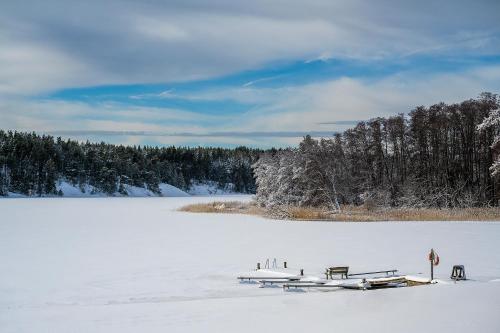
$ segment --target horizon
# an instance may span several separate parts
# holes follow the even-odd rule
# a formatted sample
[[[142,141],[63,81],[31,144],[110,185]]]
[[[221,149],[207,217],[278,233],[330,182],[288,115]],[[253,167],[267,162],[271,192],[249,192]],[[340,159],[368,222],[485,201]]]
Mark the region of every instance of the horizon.
[[[311,131],[307,132],[293,131],[285,131],[265,132],[261,131],[251,132],[233,132],[227,131],[207,133],[196,133],[140,131],[75,130],[43,131],[39,132],[7,129],[0,128],[0,131],[27,134],[33,133],[39,136],[50,136],[55,142],[58,138],[64,141],[70,140],[82,144],[90,143],[91,144],[105,144],[119,146],[145,148],[186,148],[191,149],[202,148],[215,149],[219,148],[232,150],[242,148],[269,151],[275,149],[292,149],[297,148],[299,144],[307,136],[317,140],[326,139],[333,139],[336,134],[344,135],[346,130],[352,129],[362,123],[368,123],[373,120],[380,119],[388,119],[380,116],[376,116],[369,119],[363,120],[352,120],[324,123],[327,124],[340,125],[344,129],[336,131]],[[183,144],[167,143],[162,144],[148,143],[147,138],[141,143],[136,143],[120,142],[122,137],[160,138],[158,137],[177,138],[256,138],[293,138],[296,142],[289,144],[276,145],[270,144],[265,145],[243,144],[225,144],[221,145],[206,143],[187,143]],[[479,100],[492,94],[498,100],[500,95],[489,92],[482,92],[479,96],[447,105],[459,104],[472,100]],[[395,116],[402,115],[407,121],[411,117],[411,113],[400,113],[389,116]],[[418,107],[431,108],[433,105],[420,105]],[[118,137],[118,141],[113,139]],[[433,104],[437,105],[444,102]]]
[[[223,0],[209,6],[201,1],[136,3],[127,1],[87,2],[83,5],[53,0],[41,4],[34,1],[1,4],[0,19],[0,129],[42,133],[63,133],[62,137],[76,140],[128,145],[157,146],[276,148],[294,146],[308,133],[317,138],[344,131],[359,121],[405,113],[420,105],[427,106],[441,102],[454,103],[476,97],[483,92],[500,93],[500,27],[497,22],[500,3],[495,1],[424,3],[382,1],[376,4],[368,2],[320,1],[310,3],[303,1],[241,3]]]

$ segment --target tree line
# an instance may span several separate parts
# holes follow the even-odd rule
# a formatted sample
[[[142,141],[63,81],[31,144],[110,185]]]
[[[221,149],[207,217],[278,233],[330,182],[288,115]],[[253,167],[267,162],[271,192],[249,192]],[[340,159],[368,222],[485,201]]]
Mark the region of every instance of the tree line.
[[[499,198],[499,179],[492,156],[492,145],[497,142],[500,131],[500,121],[489,121],[490,116],[498,113],[500,99],[496,94],[484,93],[477,98],[454,104],[439,103],[428,107],[420,106],[414,109],[407,115],[401,114],[386,118],[377,118],[360,122],[356,126],[330,138],[314,139],[308,136],[295,148],[264,153],[254,166],[257,186],[256,200],[262,206],[268,207],[287,206],[322,206],[337,210],[343,204],[372,204],[397,207],[465,207],[491,205],[497,206]],[[488,126],[478,126],[484,121],[488,122]]]
[[[230,149],[220,148],[156,147],[126,146],[101,143],[80,142],[31,133],[4,131],[0,130],[0,195],[4,196],[11,192],[34,196],[63,194],[56,187],[57,181],[64,180],[85,191],[86,185],[91,185],[94,191],[110,194],[120,193],[126,195],[125,184],[146,188],[160,194],[159,183],[167,183],[185,190],[189,189],[193,182],[214,182],[221,188],[230,188],[235,192],[254,193],[256,189],[251,166],[257,160],[262,150],[241,147]]]

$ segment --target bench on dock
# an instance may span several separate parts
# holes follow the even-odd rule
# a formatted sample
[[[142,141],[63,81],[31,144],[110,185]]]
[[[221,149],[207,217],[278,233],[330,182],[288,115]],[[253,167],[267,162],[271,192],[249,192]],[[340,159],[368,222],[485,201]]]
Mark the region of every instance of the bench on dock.
[[[340,266],[336,267],[331,267],[327,268],[325,273],[326,277],[326,279],[333,279],[333,275],[340,275],[342,280],[345,276],[346,280],[348,277],[348,273],[349,267],[347,266]]]

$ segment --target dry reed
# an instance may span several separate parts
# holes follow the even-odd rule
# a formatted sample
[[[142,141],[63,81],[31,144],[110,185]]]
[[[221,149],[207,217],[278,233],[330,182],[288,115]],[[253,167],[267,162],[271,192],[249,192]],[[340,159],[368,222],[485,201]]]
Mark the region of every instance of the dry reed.
[[[429,208],[421,208],[417,209],[411,208],[378,208],[358,206],[343,206],[341,212],[333,212],[324,208],[308,207],[297,207],[289,206],[270,209],[265,209],[258,206],[254,202],[246,203],[235,201],[228,202],[216,202],[190,205],[180,208],[181,211],[197,213],[222,213],[245,214],[292,220],[317,221],[362,222],[389,221],[500,221],[500,208],[496,207],[468,208],[441,209]]]
[[[180,208],[180,211],[196,213],[224,213],[241,214],[260,215],[264,215],[264,210],[256,205],[252,203],[246,203],[237,201],[233,201],[221,202],[216,201],[209,203],[201,203],[188,205]]]

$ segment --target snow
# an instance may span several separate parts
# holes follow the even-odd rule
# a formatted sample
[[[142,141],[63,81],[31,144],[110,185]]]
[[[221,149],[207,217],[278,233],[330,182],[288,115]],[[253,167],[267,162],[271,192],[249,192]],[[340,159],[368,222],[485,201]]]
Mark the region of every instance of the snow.
[[[426,283],[430,282],[430,278],[429,277],[415,276],[411,275],[407,275],[406,277],[407,279],[415,282]]]
[[[259,269],[261,270],[256,270],[248,272],[243,272],[237,275],[242,276],[256,278],[267,278],[271,277],[276,278],[281,278],[294,277],[298,275],[296,271],[275,270],[271,269]]]
[[[223,189],[219,188],[216,182],[194,182],[188,192],[186,192],[172,185],[165,183],[160,183],[159,186],[161,196],[165,197],[183,197],[192,195],[197,196],[233,195],[242,195],[233,191],[230,183],[227,188]],[[61,190],[64,197],[78,198],[89,197],[106,197],[111,195],[97,191],[92,185],[86,184],[84,186],[83,191],[78,187],[65,180],[59,180],[56,184],[56,189],[57,191]],[[144,187],[140,187],[124,184],[124,187],[128,197],[156,197],[160,195]],[[9,192],[7,197],[14,198],[26,197],[25,195],[13,192]],[[122,194],[117,192],[110,196],[118,197],[125,196]],[[52,195],[49,197],[53,197],[57,195]]]
[[[27,196],[24,195],[19,193],[11,192],[7,192],[7,196],[13,198],[22,198]]]
[[[159,186],[162,196],[167,197],[182,197],[189,196],[189,194],[172,185],[164,183],[160,183]]]
[[[159,186],[161,196],[166,197],[183,197],[193,195],[203,196],[232,194],[239,195],[239,194],[227,189],[226,190],[218,188],[216,184],[212,182],[206,183],[197,183],[192,186],[188,193],[172,185],[165,183],[160,183]],[[92,185],[85,184],[82,191],[79,186],[76,186],[65,180],[59,180],[56,184],[56,189],[57,191],[61,190],[64,197],[78,198],[89,197],[106,197],[111,195],[97,191]],[[124,184],[124,187],[128,197],[156,197],[160,195],[144,187],[140,187]],[[15,198],[28,197],[22,194],[12,192],[8,192],[8,197]],[[119,197],[124,196],[123,194],[116,192],[111,196]],[[57,195],[52,195],[49,197],[53,197]]]
[[[178,207],[189,203],[218,200],[250,200],[249,196],[224,196],[220,197],[134,198],[16,198],[0,201],[0,329],[1,333],[20,332],[302,332],[310,331],[387,332],[500,332],[500,292],[500,279],[500,222],[417,222],[337,223],[276,221],[248,215],[186,213],[177,211]],[[264,263],[267,258],[287,261],[291,274],[297,274],[302,267],[307,276],[322,276],[325,267],[349,264],[352,273],[396,268],[401,273],[425,279],[429,273],[427,253],[433,247],[440,255],[440,265],[435,268],[435,280],[446,282],[416,287],[364,291],[342,290],[305,290],[301,292],[285,292],[280,288],[258,288],[257,284],[239,283],[235,278],[240,274],[252,272],[257,262]],[[454,264],[464,264],[469,280],[455,283],[448,278]]]
[[[108,195],[106,194],[95,190],[93,186],[86,184],[83,191],[77,186],[75,186],[64,180],[59,180],[56,185],[57,190],[61,190],[64,197],[104,197]],[[125,184],[124,187],[129,197],[152,197],[159,195],[145,188]],[[159,188],[162,196],[167,197],[178,197],[189,196],[189,194],[169,184],[164,183],[160,183]],[[112,196],[124,196],[120,193],[116,193]],[[8,196],[11,196],[10,192]]]
[[[56,183],[56,189],[57,191],[61,190],[63,194],[63,196],[68,197],[80,197],[101,196],[105,196],[105,194],[98,192],[95,191],[93,186],[86,184],[85,184],[83,188],[83,193],[82,190],[77,186],[75,186],[70,183],[66,181],[63,180]]]
[[[224,195],[230,195],[234,194],[239,195],[232,190],[232,184],[229,184],[225,189],[221,189],[216,182],[206,181],[208,182],[193,182],[188,192],[189,194],[197,196],[201,196]]]

